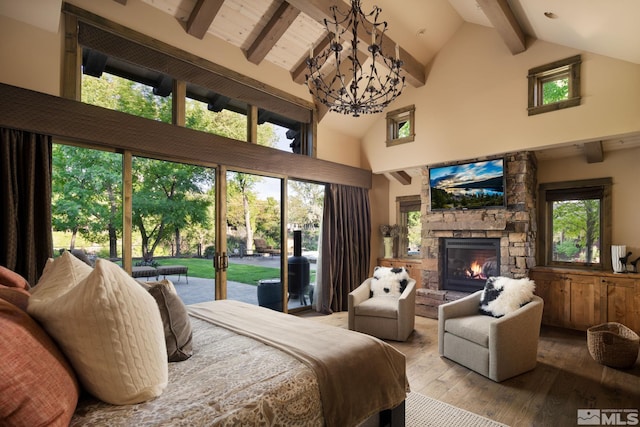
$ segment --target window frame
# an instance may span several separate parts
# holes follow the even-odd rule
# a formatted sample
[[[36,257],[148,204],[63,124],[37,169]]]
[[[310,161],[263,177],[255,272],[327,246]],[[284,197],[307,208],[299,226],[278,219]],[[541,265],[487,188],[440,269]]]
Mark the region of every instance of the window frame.
[[[398,237],[398,247],[396,252],[399,258],[412,259],[418,259],[422,258],[422,254],[416,255],[409,255],[407,250],[408,244],[408,212],[418,211],[420,214],[422,211],[422,203],[420,195],[411,195],[409,196],[400,196],[396,197],[396,219],[397,223],[400,227],[400,233]]]
[[[387,147],[410,142],[415,141],[415,105],[410,105],[402,108],[387,112],[386,117],[386,143]],[[399,137],[399,131],[401,124],[409,121],[409,135],[405,137]]]
[[[581,101],[580,88],[580,81],[581,55],[577,55],[568,58],[533,68],[528,71],[528,116],[549,112],[580,105]],[[543,87],[544,83],[554,80],[559,80],[565,77],[568,78],[569,91],[567,100],[543,104]]]
[[[554,267],[564,267],[600,271],[609,271],[612,267],[609,249],[611,245],[612,224],[612,203],[611,196],[612,178],[602,178],[572,181],[545,183],[539,185],[538,196],[538,235],[537,256],[539,265]],[[562,262],[553,260],[553,202],[554,194],[580,193],[593,188],[601,189],[600,204],[600,263],[586,263]],[[567,200],[581,200],[576,198]]]

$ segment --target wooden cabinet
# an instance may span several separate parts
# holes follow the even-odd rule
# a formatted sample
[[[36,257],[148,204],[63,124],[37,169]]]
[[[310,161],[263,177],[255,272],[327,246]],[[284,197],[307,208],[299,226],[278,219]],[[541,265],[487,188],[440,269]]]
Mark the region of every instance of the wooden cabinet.
[[[410,277],[416,280],[416,284],[417,288],[422,287],[422,264],[421,259],[412,260],[393,258],[378,258],[378,265],[385,267],[405,267],[409,273]]]
[[[602,322],[616,322],[621,323],[640,334],[640,279],[635,279],[619,277],[605,277],[601,279],[605,293],[605,297],[603,303],[605,306],[605,311]]]
[[[535,268],[530,271],[530,278],[536,282],[536,294],[544,300],[543,324],[581,330],[585,330],[592,326],[607,322],[620,322],[640,334],[640,274],[631,274],[622,276],[611,273],[544,268]]]

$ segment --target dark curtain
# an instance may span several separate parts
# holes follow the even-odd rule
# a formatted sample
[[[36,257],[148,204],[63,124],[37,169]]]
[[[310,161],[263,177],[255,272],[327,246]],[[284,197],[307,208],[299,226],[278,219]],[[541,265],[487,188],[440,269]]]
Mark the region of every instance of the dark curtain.
[[[348,294],[362,283],[368,276],[370,261],[370,247],[371,227],[369,193],[367,189],[333,184],[327,184],[325,192],[321,256],[322,262],[321,283],[322,289],[320,293],[321,303],[320,312],[348,311]]]
[[[10,129],[0,128],[0,264],[22,275],[31,285],[35,285],[48,258],[52,256],[53,248],[51,226],[51,190],[52,138],[48,136]]]

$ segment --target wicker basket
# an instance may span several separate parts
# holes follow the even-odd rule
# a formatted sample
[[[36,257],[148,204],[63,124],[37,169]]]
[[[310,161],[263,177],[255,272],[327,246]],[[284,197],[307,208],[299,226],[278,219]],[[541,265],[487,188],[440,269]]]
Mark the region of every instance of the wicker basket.
[[[640,338],[634,331],[619,323],[613,322],[609,322],[589,328],[587,331],[587,342],[589,351],[594,360],[601,364],[616,368],[631,368],[635,363],[637,358],[640,345]]]

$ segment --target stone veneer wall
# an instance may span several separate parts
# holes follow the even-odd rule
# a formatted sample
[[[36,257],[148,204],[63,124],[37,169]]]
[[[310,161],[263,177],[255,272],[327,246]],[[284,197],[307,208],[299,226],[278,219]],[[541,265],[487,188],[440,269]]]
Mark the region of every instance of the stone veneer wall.
[[[429,183],[429,174],[427,166],[422,169],[422,248],[423,259],[422,285],[416,292],[416,314],[437,319],[437,308],[440,304],[463,297],[466,293],[442,290],[440,256],[441,239],[453,237],[468,238],[500,238],[500,263],[501,275],[515,278],[526,277],[530,268],[535,266],[536,218],[536,172],[537,166],[535,154],[531,152],[521,152],[505,155],[506,193],[507,208],[441,211],[430,212]]]

